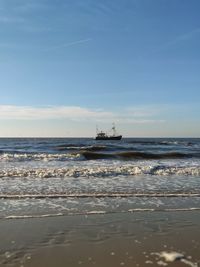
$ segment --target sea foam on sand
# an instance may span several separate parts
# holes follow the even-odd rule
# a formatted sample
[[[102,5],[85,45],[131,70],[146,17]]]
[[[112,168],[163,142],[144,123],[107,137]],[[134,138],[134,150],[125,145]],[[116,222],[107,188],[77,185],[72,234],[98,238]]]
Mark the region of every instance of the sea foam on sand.
[[[159,253],[151,253],[158,256],[159,256],[159,257],[164,259],[167,263],[168,262],[180,261],[192,267],[198,267],[198,264],[196,263],[194,263],[187,259],[186,256],[185,256],[181,253],[174,251],[169,252],[163,251]],[[159,261],[158,260],[158,264],[161,265],[168,265],[165,262]]]
[[[176,260],[180,260],[185,258],[186,257],[182,254],[177,252],[172,251],[174,252],[168,252],[162,251],[164,252],[161,252],[159,256],[165,259],[166,261],[171,262],[175,261]]]

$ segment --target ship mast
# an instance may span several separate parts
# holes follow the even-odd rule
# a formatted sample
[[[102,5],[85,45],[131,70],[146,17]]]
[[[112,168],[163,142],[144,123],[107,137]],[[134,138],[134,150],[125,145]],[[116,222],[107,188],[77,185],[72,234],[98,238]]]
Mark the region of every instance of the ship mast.
[[[96,134],[98,134],[99,133],[98,126],[97,124],[96,126]]]
[[[112,128],[113,132],[113,136],[116,136],[116,129],[115,124],[114,122]]]

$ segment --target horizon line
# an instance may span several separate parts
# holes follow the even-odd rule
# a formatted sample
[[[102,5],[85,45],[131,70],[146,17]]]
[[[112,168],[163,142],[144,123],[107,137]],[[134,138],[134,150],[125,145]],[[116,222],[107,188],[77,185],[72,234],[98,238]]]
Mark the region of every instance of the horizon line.
[[[38,139],[36,138],[45,139],[52,139],[59,138],[63,139],[70,138],[81,138],[94,139],[95,141],[95,137],[87,136],[80,136],[82,137],[76,136],[43,136],[10,136],[0,136],[0,139],[6,139],[6,138],[10,139],[15,138],[24,139],[33,138]],[[152,138],[168,138],[172,139],[175,138],[182,139],[186,138],[191,139],[200,139],[200,135],[199,137],[194,136],[196,137],[188,136],[189,137],[183,136],[184,137],[178,136],[139,136],[127,136],[123,137],[123,135],[121,140],[129,138],[134,138],[138,139],[141,138],[145,139]]]

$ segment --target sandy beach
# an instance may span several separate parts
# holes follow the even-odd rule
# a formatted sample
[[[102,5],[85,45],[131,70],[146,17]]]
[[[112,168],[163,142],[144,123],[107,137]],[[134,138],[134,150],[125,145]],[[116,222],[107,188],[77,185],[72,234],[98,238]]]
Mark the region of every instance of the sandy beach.
[[[112,267],[121,266],[190,266],[199,266],[200,258],[199,254],[200,246],[200,213],[196,211],[162,212],[144,212],[105,214],[83,215],[63,216],[44,218],[10,219],[0,221],[0,266],[21,266],[33,267],[46,266],[50,267],[56,266],[60,267],[69,266],[73,267],[78,266],[108,266]],[[174,258],[167,257],[162,252],[177,253]]]

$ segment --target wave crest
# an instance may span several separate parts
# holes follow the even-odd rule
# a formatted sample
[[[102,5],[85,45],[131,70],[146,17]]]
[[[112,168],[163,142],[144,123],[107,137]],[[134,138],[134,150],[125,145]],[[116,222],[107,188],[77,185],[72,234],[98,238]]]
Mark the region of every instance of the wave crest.
[[[38,178],[63,177],[114,177],[122,175],[124,176],[147,175],[156,175],[163,176],[180,175],[187,176],[191,175],[196,176],[200,176],[200,166],[196,167],[192,166],[165,166],[161,165],[153,166],[138,166],[127,165],[123,166],[112,166],[90,167],[83,167],[55,168],[38,168],[36,169],[32,168],[26,169],[22,168],[10,169],[6,169],[0,170],[0,178],[9,177],[34,177]]]
[[[129,151],[109,153],[107,152],[103,153],[98,151],[106,150],[106,146],[92,146],[76,151],[71,151],[67,153],[22,153],[18,152],[12,153],[4,153],[0,154],[0,161],[10,162],[35,161],[59,161],[78,160],[82,161],[83,160],[100,160],[102,159],[107,160],[111,159],[112,160],[119,160],[123,161],[132,160],[148,160],[177,159],[181,159],[200,158],[200,153],[187,153],[175,152],[155,153],[136,151]]]
[[[50,154],[44,153],[4,153],[0,155],[0,160],[2,161],[6,161],[10,162],[15,161],[13,162],[28,161],[61,161],[70,160],[83,159],[80,153],[76,153],[54,154],[48,153]]]

